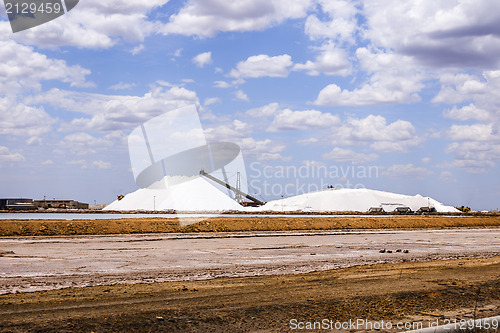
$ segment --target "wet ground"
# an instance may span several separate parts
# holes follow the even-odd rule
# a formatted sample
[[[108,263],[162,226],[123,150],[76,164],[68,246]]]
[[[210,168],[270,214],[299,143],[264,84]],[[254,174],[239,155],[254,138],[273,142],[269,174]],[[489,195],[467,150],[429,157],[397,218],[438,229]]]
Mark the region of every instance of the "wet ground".
[[[20,237],[0,238],[0,294],[74,287],[132,283],[198,280],[226,277],[305,273],[366,264],[484,256],[493,256],[500,253],[500,228],[466,228],[460,229],[420,230],[312,231],[169,234],[88,236]]]

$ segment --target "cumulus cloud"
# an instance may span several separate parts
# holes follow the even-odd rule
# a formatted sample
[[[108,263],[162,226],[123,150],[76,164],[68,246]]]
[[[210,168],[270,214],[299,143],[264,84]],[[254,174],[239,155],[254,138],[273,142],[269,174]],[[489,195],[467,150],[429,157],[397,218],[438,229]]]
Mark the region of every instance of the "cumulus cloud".
[[[59,145],[64,149],[68,149],[71,153],[81,155],[86,155],[90,154],[95,153],[100,150],[103,150],[112,146],[113,142],[107,138],[98,138],[84,132],[78,132],[65,136]]]
[[[453,177],[453,174],[449,171],[443,171],[439,174],[439,178],[441,181],[448,182],[457,182],[457,179]]]
[[[252,138],[245,138],[240,142],[240,146],[245,155],[245,156],[256,159],[259,161],[289,161],[290,157],[283,156],[282,153],[285,149],[287,147],[283,144],[275,142],[269,139],[261,140],[256,140]]]
[[[236,67],[236,69],[231,70],[229,76],[236,78],[248,78],[271,77],[287,77],[293,63],[290,56],[286,54],[275,56],[261,54],[256,56],[251,56],[244,61],[239,62]]]
[[[242,121],[236,119],[231,122],[222,124],[214,127],[209,127],[204,130],[205,136],[208,141],[218,141],[239,142],[244,139],[250,136],[252,132],[252,126]]]
[[[67,131],[80,130],[101,131],[130,130],[147,120],[169,111],[193,104],[200,105],[196,92],[177,86],[171,87],[153,86],[151,91],[142,96],[107,95],[91,93],[84,93],[55,89],[33,97],[28,100],[33,103],[45,103],[61,109],[81,113],[88,116],[76,118],[68,122],[62,123],[62,129]]]
[[[494,129],[493,124],[488,124],[461,125],[452,125],[448,132],[449,137],[453,140],[457,140],[458,141],[462,140],[469,141],[489,141],[500,138],[494,134]]]
[[[25,160],[25,158],[22,154],[10,152],[9,148],[8,148],[4,146],[0,146],[0,163],[3,162],[21,162]]]
[[[402,177],[406,178],[410,177],[413,178],[422,179],[429,176],[433,174],[433,172],[423,167],[414,166],[413,164],[395,164],[386,169],[382,174],[388,177]]]
[[[360,87],[352,90],[343,89],[338,85],[333,83],[328,85],[320,91],[317,98],[313,103],[319,105],[332,105],[359,106],[381,104],[403,104],[419,102],[421,99],[418,92],[425,87],[421,81],[425,77],[424,73],[413,66],[413,60],[409,57],[404,57],[383,51],[379,50],[370,50],[366,48],[359,48],[356,53],[361,65],[365,71],[372,74],[367,81],[363,83]]]
[[[212,62],[211,52],[205,52],[197,55],[192,59],[193,63],[195,63],[197,67],[201,68],[205,66],[206,65],[213,63]]]
[[[280,110],[280,108],[279,103],[274,102],[263,106],[261,107],[251,109],[246,111],[246,115],[257,118],[264,118],[269,117],[273,115],[278,111]]]
[[[214,81],[214,86],[218,88],[230,88],[231,86],[232,85],[225,81]]]
[[[250,100],[247,94],[242,91],[243,90],[239,90],[234,93],[236,99],[244,101],[249,102]]]
[[[344,122],[343,125],[336,129],[334,133],[331,137],[331,143],[334,145],[354,145],[369,144],[372,149],[381,152],[406,152],[409,147],[418,145],[422,140],[416,135],[416,131],[414,127],[410,122],[402,120],[398,120],[387,125],[386,119],[381,116],[370,115],[361,119],[351,118]]]
[[[141,42],[149,35],[158,30],[158,25],[148,19],[147,14],[152,10],[165,4],[168,0],[136,1],[117,0],[112,2],[105,2],[97,0],[86,0],[79,3],[77,8],[51,22],[15,34],[15,39],[24,43],[36,45],[42,48],[56,48],[62,46],[75,46],[85,48],[110,48],[121,41],[132,42]]]
[[[32,47],[22,45],[10,40],[3,42],[0,52],[0,85],[3,94],[16,93],[31,89],[41,89],[41,81],[56,80],[67,83],[72,86],[79,87],[86,87],[92,85],[86,81],[86,76],[90,74],[90,71],[77,65],[73,66],[68,66],[65,60],[51,59],[45,55],[35,51]]]
[[[251,31],[262,30],[277,25],[289,19],[305,17],[309,9],[313,4],[313,0],[297,1],[275,0],[242,0],[230,2],[217,0],[189,0],[180,11],[169,18],[169,22],[164,25],[160,30],[163,34],[171,34],[194,35],[200,37],[214,37],[218,32],[239,31]]]
[[[0,98],[0,135],[10,135],[19,136],[38,137],[51,131],[53,125],[58,121],[45,112],[45,110],[41,107],[31,107],[23,104],[11,98],[5,97],[7,98]]]
[[[486,0],[472,1],[438,1],[418,3],[393,0],[380,2],[368,1],[364,3],[363,10],[369,28],[364,31],[364,36],[369,39],[376,45],[380,45],[394,50],[398,53],[412,56],[419,62],[425,65],[441,67],[465,67],[492,68],[497,66],[499,62],[497,55],[500,50],[500,31],[497,26],[500,18],[500,3],[492,3]]]
[[[340,125],[341,122],[338,116],[320,112],[316,110],[294,111],[287,109],[283,109],[276,113],[271,124],[266,130],[273,132],[288,130],[306,130],[318,128],[329,128]]]
[[[88,162],[82,159],[78,160],[72,160],[67,162],[68,165],[76,165],[80,167],[82,169],[108,169],[112,167],[111,163],[100,160],[96,161]]]
[[[489,114],[486,110],[479,108],[473,103],[459,108],[454,105],[451,109],[447,109],[443,111],[443,116],[451,119],[463,121],[472,120],[476,120],[485,121],[489,119]]]
[[[221,103],[221,99],[217,97],[213,97],[211,98],[206,98],[204,102],[204,106],[208,106],[215,103]]]
[[[313,62],[309,60],[303,64],[295,64],[292,70],[299,71],[306,71],[308,75],[315,76],[320,74],[345,76],[351,73],[352,69],[351,61],[349,61],[347,52],[340,48],[336,48],[333,44],[327,44],[319,48],[319,54]]]
[[[357,164],[361,164],[378,159],[378,155],[373,153],[369,154],[358,153],[352,150],[348,149],[344,149],[336,147],[330,152],[322,155],[323,159],[332,160],[339,162],[347,162]]]
[[[358,27],[356,15],[360,13],[357,7],[357,3],[353,1],[337,0],[320,0],[318,2],[323,16],[326,16],[326,20],[322,20],[315,14],[309,15],[306,20],[305,25],[305,33],[313,40],[327,39],[350,44],[354,43],[355,33],[358,29]]]
[[[126,83],[120,82],[116,84],[109,87],[109,89],[116,90],[125,90],[133,88],[136,85],[133,83]]]

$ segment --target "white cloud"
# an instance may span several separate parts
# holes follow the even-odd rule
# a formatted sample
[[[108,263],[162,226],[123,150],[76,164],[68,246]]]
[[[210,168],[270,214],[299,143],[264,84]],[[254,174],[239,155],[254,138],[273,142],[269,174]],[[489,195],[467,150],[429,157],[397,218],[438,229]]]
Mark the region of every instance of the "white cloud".
[[[0,98],[0,135],[10,135],[21,136],[38,137],[51,131],[53,125],[58,121],[50,117],[42,107],[32,107],[24,105],[10,98]]]
[[[406,152],[409,147],[418,145],[422,140],[416,135],[416,131],[413,125],[409,121],[398,120],[387,125],[386,119],[381,116],[370,115],[362,119],[352,118],[348,119],[344,124],[335,130],[331,137],[331,144],[336,145],[364,145],[369,144],[372,149],[381,152]]]
[[[52,165],[55,163],[51,160],[46,160],[42,162],[41,165]]]
[[[267,129],[267,130],[272,132],[288,130],[308,130],[318,128],[329,128],[340,125],[341,121],[337,116],[315,110],[295,111],[288,109],[277,111],[271,124]]]
[[[145,48],[143,44],[141,44],[135,47],[130,51],[133,56],[134,54],[134,56],[142,52]]]
[[[476,120],[485,121],[489,119],[489,114],[486,110],[478,108],[472,102],[471,104],[458,108],[454,105],[453,108],[444,110],[443,116],[448,118],[463,121],[472,120]]]
[[[327,44],[320,48],[320,53],[313,62],[309,60],[303,64],[295,64],[292,70],[298,71],[305,70],[309,76],[316,76],[322,73],[328,75],[336,75],[345,76],[350,74],[352,70],[352,66],[348,58],[347,54],[343,49],[337,48],[331,44]]]
[[[70,131],[79,130],[104,131],[121,130],[130,130],[147,120],[169,111],[193,104],[200,105],[196,92],[177,86],[167,88],[154,86],[151,91],[142,96],[126,96],[83,93],[54,89],[29,99],[31,103],[45,103],[64,110],[82,113],[91,116],[75,118],[68,123],[62,123],[62,129]]]
[[[453,140],[462,141],[460,140],[473,141],[489,141],[500,138],[494,134],[494,129],[493,124],[488,124],[461,125],[452,125],[448,132],[449,137]]]
[[[441,181],[448,182],[457,182],[457,179],[453,177],[453,174],[449,171],[442,171],[439,176],[439,178]]]
[[[136,85],[133,83],[126,83],[120,82],[116,84],[109,87],[109,89],[116,90],[125,90],[133,88]]]
[[[369,73],[373,73],[368,80],[359,87],[352,90],[343,89],[336,84],[329,84],[319,92],[318,96],[314,103],[318,105],[332,105],[359,106],[381,104],[405,104],[419,102],[421,99],[418,93],[425,85],[421,82],[425,77],[424,73],[414,66],[412,58],[408,57],[404,57],[391,53],[384,52],[379,50],[371,51],[366,48],[360,48],[355,52],[363,69]]]
[[[316,138],[312,137],[311,138],[301,139],[297,141],[297,143],[302,145],[315,144],[319,142],[320,141]]]
[[[287,77],[293,63],[290,56],[286,54],[270,57],[272,56],[261,54],[256,56],[251,56],[244,61],[239,62],[236,67],[236,69],[231,70],[229,76],[236,78],[248,78],[271,77]]]
[[[107,169],[111,168],[111,163],[107,162],[105,162],[100,160],[98,161],[93,161],[90,167],[92,168],[101,169]]]
[[[249,102],[249,98],[246,93],[245,93],[241,90],[239,90],[234,93],[236,99],[244,101]]]
[[[252,126],[246,123],[239,120],[233,120],[232,122],[223,124],[215,127],[210,127],[205,129],[204,131],[206,139],[210,141],[223,141],[239,143],[241,140],[250,136],[252,132]]]
[[[433,172],[425,168],[421,167],[414,166],[413,164],[407,164],[405,165],[401,164],[397,164],[391,166],[381,174],[388,177],[396,177],[413,178],[422,179],[431,175]]]
[[[215,103],[221,103],[221,99],[217,97],[213,97],[211,98],[206,98],[204,102],[204,106],[208,106]]]
[[[338,162],[349,162],[355,164],[360,164],[364,163],[378,159],[378,154],[366,154],[358,153],[348,149],[343,149],[336,146],[331,152],[321,155],[325,159],[334,160]]]
[[[10,152],[9,148],[8,148],[4,146],[0,146],[0,162],[21,162],[25,160],[25,157],[19,153],[14,153]]]
[[[278,112],[280,108],[278,103],[274,102],[263,106],[261,107],[255,108],[248,110],[245,114],[251,117],[258,118],[264,118],[269,117],[273,115]]]
[[[255,158],[259,161],[278,161],[276,160],[285,161],[289,161],[291,157],[284,157],[281,153],[285,150],[286,146],[284,144],[276,143],[272,140],[268,139],[257,141],[252,138],[245,138],[240,142],[240,146],[245,155],[245,156]]]
[[[194,35],[200,37],[214,37],[218,32],[237,31],[251,31],[262,30],[279,24],[286,20],[291,19],[304,17],[313,4],[312,0],[297,1],[277,0],[241,0],[232,2],[215,0],[189,0],[183,8],[178,13],[171,16],[168,23],[163,26],[160,31],[165,34],[171,34]]]
[[[305,22],[305,32],[311,40],[328,39],[346,43],[353,44],[355,40],[354,36],[358,28],[356,15],[360,12],[356,7],[358,4],[354,1],[332,0],[320,0],[319,2],[321,10],[327,16],[328,20],[324,21],[320,20],[316,15],[309,15]]]
[[[77,87],[85,87],[91,85],[86,80],[86,76],[90,74],[90,71],[77,65],[73,66],[68,66],[65,60],[51,59],[44,55],[33,50],[33,48],[19,44],[13,41],[4,41],[0,51],[0,87],[3,94],[14,93],[30,89],[41,89],[41,81],[54,80],[61,81]]]
[[[94,137],[87,133],[83,132],[78,132],[65,136],[60,144],[63,149],[67,149],[74,154],[83,155],[87,155],[92,153],[96,153],[97,151],[106,149],[112,146],[113,142],[109,139],[105,138],[98,138]]]
[[[445,152],[453,155],[454,159],[452,162],[445,163],[439,166],[449,168],[460,168],[465,170],[469,173],[477,174],[482,173],[486,173],[497,164],[493,161],[500,159],[500,140],[497,139],[492,141],[474,141],[454,142],[447,146]]]
[[[232,86],[227,82],[225,81],[214,81],[214,86],[218,88],[228,88]]]
[[[381,2],[365,1],[363,5],[363,9],[367,22],[364,37],[372,41],[376,45],[395,50],[395,52],[412,56],[420,63],[429,66],[458,68],[463,67],[493,68],[497,66],[499,62],[497,55],[500,51],[500,31],[497,24],[500,19],[500,3],[486,0],[470,1],[431,1],[419,2],[391,0]]]
[[[300,163],[308,167],[324,167],[327,165],[323,162],[322,162],[311,160],[304,160]]]
[[[159,25],[148,20],[147,14],[153,9],[165,4],[168,0],[135,1],[117,0],[110,2],[95,0],[80,1],[76,8],[58,19],[31,29],[26,30],[15,34],[14,38],[24,43],[33,44],[43,48],[55,48],[66,45],[84,48],[110,48],[121,41],[132,42],[141,42],[149,35],[158,29]]]
[[[82,159],[78,160],[72,160],[67,162],[68,165],[76,165],[83,169],[107,169],[111,168],[111,163],[102,161],[103,160],[94,161],[90,163]]]
[[[200,68],[204,67],[204,66],[212,63],[213,61],[211,56],[211,52],[205,52],[197,55],[192,59],[193,63],[197,65],[196,66]]]

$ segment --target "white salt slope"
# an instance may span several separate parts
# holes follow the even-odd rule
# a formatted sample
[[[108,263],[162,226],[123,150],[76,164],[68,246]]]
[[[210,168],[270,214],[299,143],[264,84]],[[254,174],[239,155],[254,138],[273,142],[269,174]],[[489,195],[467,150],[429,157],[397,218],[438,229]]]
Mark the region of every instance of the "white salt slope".
[[[240,210],[244,208],[231,198],[204,179],[197,177],[195,179],[171,186],[167,189],[140,189],[134,192],[127,194],[122,200],[116,200],[112,203],[104,208],[104,210],[118,210],[122,211],[145,210],[165,210],[188,211],[217,211]]]
[[[392,211],[397,207],[405,206],[415,211],[422,207],[434,207],[437,212],[459,212],[454,207],[446,206],[439,202],[431,198],[419,195],[411,196],[367,189],[330,189],[326,190],[308,193],[292,197],[271,201],[257,209],[260,211],[297,211],[316,212],[339,211],[367,212],[371,207],[381,207],[388,212]]]

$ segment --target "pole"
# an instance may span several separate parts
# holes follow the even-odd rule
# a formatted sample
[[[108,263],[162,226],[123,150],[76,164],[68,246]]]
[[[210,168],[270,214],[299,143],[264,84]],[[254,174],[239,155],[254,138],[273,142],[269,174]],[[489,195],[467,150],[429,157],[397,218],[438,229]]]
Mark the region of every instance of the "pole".
[[[153,199],[154,206],[153,211],[156,211],[155,206],[155,196],[153,196],[154,201]]]

